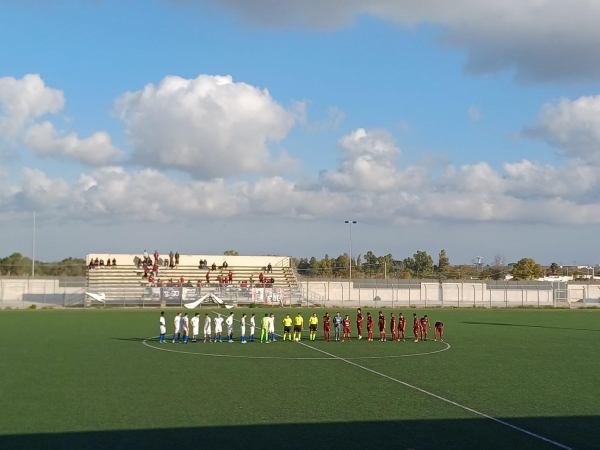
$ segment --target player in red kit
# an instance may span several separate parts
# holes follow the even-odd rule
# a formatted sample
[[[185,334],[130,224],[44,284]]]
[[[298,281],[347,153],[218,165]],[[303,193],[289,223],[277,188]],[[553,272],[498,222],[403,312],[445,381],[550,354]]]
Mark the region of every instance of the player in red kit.
[[[368,337],[368,341],[373,341],[373,330],[374,322],[373,318],[369,312],[367,314],[367,325]]]
[[[323,318],[323,323],[324,341],[329,342],[330,342],[330,329],[331,319],[328,313],[327,312]]]
[[[431,327],[427,315],[424,315],[424,317],[420,319],[421,331],[421,337],[423,341],[427,340],[428,331],[428,327],[430,330]]]
[[[396,319],[393,312],[392,314],[391,312],[390,325],[391,337],[392,341],[396,340]]]
[[[401,341],[405,341],[405,337],[406,317],[401,313],[400,312],[398,319],[398,341],[403,340]]]
[[[357,323],[356,321],[357,327],[358,340],[362,339],[363,319],[361,308],[358,308],[357,311]]]
[[[381,311],[379,313],[379,317],[378,322],[380,334],[380,341],[386,341],[386,334],[385,329],[386,321],[385,317]]]
[[[443,330],[444,326],[443,322],[439,321],[437,321],[434,326],[434,341],[437,341],[437,336],[439,333],[440,341],[443,342]]]
[[[342,342],[347,338],[349,342],[351,340],[350,336],[351,330],[351,321],[348,315],[346,315],[343,321],[343,331]]]
[[[414,342],[418,342],[419,335],[420,323],[419,319],[416,313],[414,313],[413,316],[413,332],[415,340]]]

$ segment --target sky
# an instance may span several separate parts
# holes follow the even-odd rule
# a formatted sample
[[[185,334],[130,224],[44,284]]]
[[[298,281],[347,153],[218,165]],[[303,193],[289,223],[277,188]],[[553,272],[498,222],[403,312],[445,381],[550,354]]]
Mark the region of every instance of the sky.
[[[54,260],[96,252],[139,253],[145,249],[186,254],[219,253],[232,248],[243,254],[277,254],[301,257],[338,255],[349,250],[349,229],[344,220],[357,220],[352,230],[353,257],[371,251],[402,259],[422,249],[436,256],[443,247],[454,264],[469,263],[479,254],[490,263],[498,253],[509,263],[530,256],[542,263],[599,264],[595,239],[600,217],[600,96],[600,4],[587,0],[422,1],[402,0],[218,0],[88,0],[6,0],[0,3],[0,126],[0,256],[16,252],[31,256],[34,210],[36,214],[36,259]]]

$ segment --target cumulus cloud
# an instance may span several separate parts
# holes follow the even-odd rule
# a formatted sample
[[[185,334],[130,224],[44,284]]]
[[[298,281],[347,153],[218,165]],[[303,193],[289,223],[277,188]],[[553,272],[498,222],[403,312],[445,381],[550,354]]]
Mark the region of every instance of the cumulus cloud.
[[[26,132],[23,139],[26,146],[39,156],[60,159],[67,159],[95,166],[106,165],[113,162],[122,156],[122,152],[112,145],[110,135],[105,132],[96,132],[89,137],[84,139],[79,139],[76,133],[71,133],[64,135],[58,132],[51,123],[46,121],[40,124],[32,125]]]
[[[243,0],[197,0],[201,3],[213,3],[233,11],[242,20],[249,21],[258,26],[277,27],[302,27],[328,29],[347,25],[360,15],[369,15],[392,21],[407,27],[413,27],[423,24],[437,24],[445,28],[439,40],[442,45],[464,48],[467,52],[466,71],[475,74],[487,73],[501,70],[514,70],[518,78],[525,80],[549,80],[569,78],[597,80],[600,76],[600,29],[597,25],[600,14],[600,3],[587,0],[511,0],[488,2],[477,0],[458,0],[450,2],[430,0],[306,0],[299,2],[295,0],[257,0],[250,2]],[[198,3],[192,0],[187,3]]]
[[[0,108],[2,112],[0,116],[0,134],[8,137],[16,135],[29,122],[48,113],[55,114],[62,110],[65,102],[63,92],[46,86],[39,74],[29,74],[20,79],[9,77],[0,78]]]
[[[149,84],[143,90],[124,94],[116,102],[116,112],[126,125],[126,132],[134,151],[134,160],[150,167],[173,168],[188,172],[199,178],[209,179],[240,174],[282,172],[295,166],[295,161],[283,153],[276,160],[271,155],[270,146],[285,138],[297,119],[298,111],[294,109],[287,110],[273,99],[268,91],[240,82],[234,82],[231,76],[201,75],[194,79],[185,79],[174,76],[165,77],[158,85]]]
[[[564,97],[556,103],[544,105],[536,125],[524,129],[522,134],[527,137],[540,139],[564,152],[565,156],[572,158],[579,158],[583,160],[596,163],[600,163],[600,96],[585,96],[573,101]]]

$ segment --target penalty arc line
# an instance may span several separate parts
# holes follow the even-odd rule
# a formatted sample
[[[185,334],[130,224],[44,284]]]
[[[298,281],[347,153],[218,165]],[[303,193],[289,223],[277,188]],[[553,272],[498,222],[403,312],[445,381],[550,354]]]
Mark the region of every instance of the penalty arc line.
[[[457,407],[505,426],[558,447],[567,450],[574,450],[574,449],[565,445],[514,425],[494,417],[478,411],[418,387],[392,377],[369,368],[361,365],[357,363],[322,350],[302,342],[298,342],[301,344],[316,351],[327,355],[331,357],[369,372],[397,383]]]

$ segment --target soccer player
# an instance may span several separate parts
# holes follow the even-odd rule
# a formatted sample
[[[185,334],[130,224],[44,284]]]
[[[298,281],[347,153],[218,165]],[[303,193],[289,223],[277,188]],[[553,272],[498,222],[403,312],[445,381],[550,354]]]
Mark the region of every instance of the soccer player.
[[[246,316],[248,316],[244,313],[241,318],[240,321],[240,326],[241,336],[240,334],[241,343],[246,343],[246,336],[245,338],[246,330]]]
[[[343,331],[342,342],[347,338],[349,342],[351,340],[350,336],[351,330],[351,319],[350,321],[349,315],[346,315],[343,320]]]
[[[340,341],[341,328],[343,320],[342,316],[341,318],[341,313],[338,311],[334,317],[333,319],[335,336],[335,341]]]
[[[234,314],[232,311],[229,316],[226,320],[227,328],[227,338],[229,343],[233,343],[233,332]]]
[[[289,314],[286,314],[286,316],[282,321],[284,328],[283,338],[284,342],[286,339],[286,335],[290,342],[291,340],[292,342],[292,336],[291,332],[292,328],[292,322],[293,322]]]
[[[254,312],[251,316],[250,321],[250,331],[249,342],[254,342],[254,337],[256,325],[256,317],[255,319],[256,314]]]
[[[330,330],[331,318],[327,312],[323,318],[323,326],[324,336],[323,334],[324,341],[330,342]]]
[[[181,312],[178,312],[174,319],[173,323],[174,325],[174,332],[172,340],[172,343],[178,342],[179,343],[181,336]]]
[[[427,340],[428,332],[428,327],[430,330],[431,326],[431,325],[427,316],[428,315],[424,315],[424,317],[420,319],[422,341],[426,341]]]
[[[199,313],[196,313],[192,319],[191,318],[192,334],[192,342],[197,342],[197,337],[199,333]]]
[[[159,343],[165,343],[166,327],[166,321],[164,316],[164,312],[163,310],[160,314],[159,323],[159,330],[160,334],[159,339]]]
[[[386,334],[385,329],[386,323],[386,319],[382,312],[380,310],[379,312],[379,317],[378,321],[380,336],[380,341],[386,341]]]
[[[208,314],[208,313],[205,314],[204,327],[204,342],[205,344],[208,338],[210,344],[211,342],[212,344],[211,326],[211,322],[212,322]]]
[[[181,329],[183,333],[183,344],[187,344],[188,340],[189,330],[189,322],[188,313],[185,313],[182,319],[181,320]]]
[[[222,344],[222,327],[224,320],[219,313],[217,316],[214,320],[215,328],[215,332],[214,341],[217,342],[221,342]]]
[[[363,319],[363,315],[360,307],[357,310],[357,323],[356,321],[357,327],[358,340],[362,339]]]
[[[270,313],[269,318],[269,338],[271,342],[275,342],[276,341],[275,336],[275,324],[274,326],[275,321],[274,314],[272,313]]]
[[[266,312],[264,316],[261,320],[261,335],[260,342],[263,343],[263,339],[267,343],[269,343],[268,334],[269,323],[270,321],[268,312],[267,314]]]
[[[370,312],[367,312],[367,325],[368,337],[368,341],[373,342],[373,331],[374,321],[372,316],[371,316]]]
[[[437,341],[437,337],[439,333],[439,335],[440,341],[443,342],[443,330],[444,326],[443,322],[439,321],[437,321],[434,326],[434,341]]]
[[[401,313],[400,312],[398,319],[398,341],[403,340],[401,341],[405,341],[405,335],[406,317]]]
[[[393,341],[397,340],[396,339],[396,319],[394,313],[391,313],[390,321],[391,339]]]
[[[309,340],[314,341],[316,338],[316,333],[318,326],[318,320],[317,313],[313,313],[313,314],[309,319],[309,328],[310,332],[309,336]]]
[[[304,321],[300,311],[294,319],[294,340],[298,343],[301,339],[301,337],[303,329],[303,323]]]
[[[415,338],[414,342],[418,342],[419,335],[420,323],[418,317],[416,313],[414,313],[413,316],[413,330],[414,338]]]

